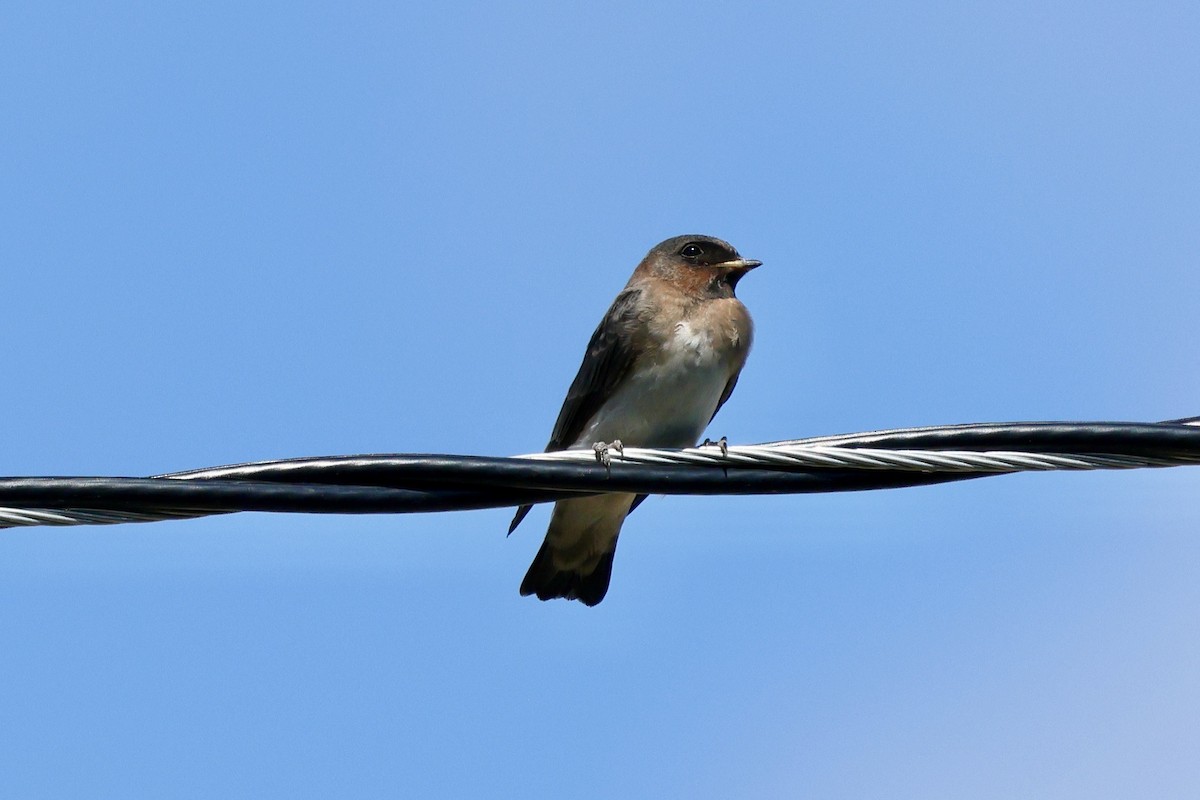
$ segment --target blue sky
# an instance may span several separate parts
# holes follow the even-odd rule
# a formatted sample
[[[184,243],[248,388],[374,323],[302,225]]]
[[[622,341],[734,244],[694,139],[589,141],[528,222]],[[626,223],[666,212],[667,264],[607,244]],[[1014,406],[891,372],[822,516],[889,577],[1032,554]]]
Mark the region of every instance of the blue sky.
[[[1038,419],[1150,421],[1199,413],[1200,9],[1190,3],[804,4],[779,3],[531,4],[62,4],[6,5],[0,30],[0,252],[5,262],[3,475],[140,475],[264,458],[362,452],[518,453],[541,450],[593,326],[649,246],[686,231],[719,235],[766,264],[738,286],[759,334],[737,391],[709,432],[742,443],[906,425]],[[506,540],[507,510],[397,517],[238,516],[141,526],[3,531],[0,541],[0,795],[15,797],[577,796],[1058,797],[1194,796],[1199,790],[1200,516],[1193,470],[1036,475],[882,493],[766,498],[652,498],[626,523],[609,596],[598,608],[518,597],[517,586],[544,533],[545,509]]]

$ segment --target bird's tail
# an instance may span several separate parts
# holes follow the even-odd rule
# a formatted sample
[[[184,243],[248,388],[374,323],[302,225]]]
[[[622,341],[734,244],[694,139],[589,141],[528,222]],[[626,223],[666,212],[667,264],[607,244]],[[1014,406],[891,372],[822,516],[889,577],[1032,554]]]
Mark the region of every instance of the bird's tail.
[[[636,495],[624,493],[613,493],[561,501],[555,503],[546,537],[523,581],[520,590],[522,595],[536,594],[541,601],[556,598],[576,599],[590,606],[601,603],[609,587],[616,544],[622,524]]]
[[[602,554],[594,569],[585,573],[579,568],[560,569],[555,565],[551,545],[548,540],[543,543],[525,576],[520,587],[521,596],[535,595],[541,600],[560,598],[579,600],[589,606],[594,606],[601,602],[607,593],[610,582],[615,549]]]

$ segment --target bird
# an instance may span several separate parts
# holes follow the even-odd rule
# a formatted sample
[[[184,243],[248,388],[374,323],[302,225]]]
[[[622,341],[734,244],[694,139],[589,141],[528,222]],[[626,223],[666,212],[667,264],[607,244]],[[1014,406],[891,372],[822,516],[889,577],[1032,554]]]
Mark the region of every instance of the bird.
[[[753,324],[748,311],[734,293],[740,279],[762,262],[743,258],[730,243],[704,234],[671,237],[653,247],[639,264],[595,330],[557,418],[546,451],[593,448],[606,464],[609,450],[628,446],[674,448],[695,446],[708,424],[732,394],[752,344]],[[609,586],[617,540],[625,518],[647,496],[630,493],[611,493],[555,502],[546,537],[521,584],[519,594],[544,600],[563,598],[594,606],[603,601]],[[520,506],[509,527],[510,536],[532,508]]]

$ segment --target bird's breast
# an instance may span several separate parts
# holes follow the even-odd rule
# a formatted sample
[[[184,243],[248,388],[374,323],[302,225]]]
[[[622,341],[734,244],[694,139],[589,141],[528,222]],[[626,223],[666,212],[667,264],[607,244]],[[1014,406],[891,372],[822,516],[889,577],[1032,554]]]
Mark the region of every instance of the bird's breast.
[[[737,308],[716,308],[685,316],[652,332],[651,343],[619,387],[594,416],[574,445],[587,446],[595,442],[619,439],[626,445],[652,447],[687,447],[696,443],[710,420],[730,379],[740,371],[750,344],[751,330],[748,317],[739,301],[731,300]]]

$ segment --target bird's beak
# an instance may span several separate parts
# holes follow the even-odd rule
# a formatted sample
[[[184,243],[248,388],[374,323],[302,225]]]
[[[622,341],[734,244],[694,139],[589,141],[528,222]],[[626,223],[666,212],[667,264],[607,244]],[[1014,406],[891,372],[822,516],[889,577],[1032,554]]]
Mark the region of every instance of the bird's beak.
[[[729,260],[718,265],[732,272],[743,273],[747,272],[757,267],[761,266],[762,262],[757,260],[739,259]]]
[[[717,265],[723,272],[723,280],[729,285],[731,289],[735,288],[742,277],[751,270],[761,265],[762,261],[742,259],[739,258],[727,261]]]

